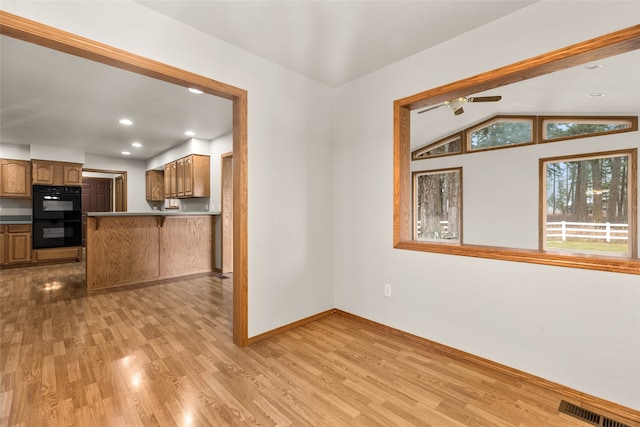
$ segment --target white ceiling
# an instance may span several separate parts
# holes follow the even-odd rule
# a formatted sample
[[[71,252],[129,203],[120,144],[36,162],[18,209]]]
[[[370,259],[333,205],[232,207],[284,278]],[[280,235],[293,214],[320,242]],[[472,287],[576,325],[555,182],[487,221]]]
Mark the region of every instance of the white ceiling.
[[[193,130],[198,138],[210,140],[231,131],[231,102],[209,95],[193,95],[183,88],[2,36],[0,43],[0,142],[10,144],[32,144],[67,147],[93,154],[119,157],[124,149],[131,152],[131,158],[146,160],[189,139],[182,133],[187,129]],[[527,6],[531,1],[167,1],[139,1],[139,3],[288,68],[333,86],[339,85]],[[572,98],[584,100],[585,92],[607,91],[607,97],[600,99],[599,113],[636,113],[640,92],[637,76],[640,72],[638,54],[630,54],[613,67],[604,67],[582,81],[570,76],[572,84],[536,79],[538,85],[532,95],[525,85],[512,85],[493,92],[503,96],[503,101],[493,104],[472,104],[465,107],[465,114],[455,117],[444,107],[419,116],[423,123],[427,117],[438,120],[429,127],[435,136],[496,113],[539,112],[552,107],[580,113],[598,104],[591,103],[581,107],[562,105]],[[116,122],[125,115],[134,121],[134,126],[124,128]],[[132,141],[140,141],[145,146],[137,150],[131,147]],[[557,95],[550,99],[548,89],[553,87]],[[424,136],[415,141],[424,141],[432,136]],[[595,76],[601,77],[599,82],[592,81]],[[622,75],[612,73],[619,69]]]
[[[121,151],[129,151],[131,158],[146,160],[191,138],[183,133],[191,129],[197,138],[210,140],[230,132],[232,125],[232,101],[209,95],[195,95],[182,87],[8,37],[2,36],[0,40],[0,141],[7,144],[59,146],[107,156],[121,156]],[[135,123],[131,126],[121,126],[118,121],[126,117]],[[130,145],[136,140],[144,146],[137,149]]]
[[[393,1],[243,1],[137,0],[140,4],[266,59],[331,86],[337,86],[486,24],[536,2],[519,0]]]

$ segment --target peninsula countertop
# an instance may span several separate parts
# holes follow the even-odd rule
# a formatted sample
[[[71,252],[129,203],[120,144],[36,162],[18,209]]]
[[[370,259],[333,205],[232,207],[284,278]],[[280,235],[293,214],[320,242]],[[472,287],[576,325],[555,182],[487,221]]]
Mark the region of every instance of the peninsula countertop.
[[[213,216],[220,215],[220,212],[212,211],[179,211],[175,212],[169,211],[149,211],[145,212],[87,212],[87,217],[112,217],[135,216]]]

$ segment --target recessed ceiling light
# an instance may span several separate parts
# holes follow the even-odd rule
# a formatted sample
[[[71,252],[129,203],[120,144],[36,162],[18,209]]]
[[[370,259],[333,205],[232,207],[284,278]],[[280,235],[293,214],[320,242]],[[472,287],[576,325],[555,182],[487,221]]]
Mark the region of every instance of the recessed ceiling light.
[[[128,126],[132,125],[133,123],[130,119],[124,118],[122,119],[120,119],[119,122],[120,124]]]
[[[603,66],[600,64],[595,63],[592,63],[584,65],[584,68],[588,70],[593,70],[601,68]]]
[[[195,134],[195,132],[189,130],[183,133],[186,135],[189,136],[194,136]]]
[[[132,153],[127,151],[122,151],[121,154],[125,155],[129,155]]]
[[[195,88],[190,88],[188,89],[191,93],[198,94],[203,94],[203,91],[200,90]]]
[[[602,93],[590,93],[586,95],[586,96],[590,98],[598,98],[603,97],[606,95]]]
[[[142,144],[139,142],[133,142],[131,145],[136,148],[138,148],[142,147]]]

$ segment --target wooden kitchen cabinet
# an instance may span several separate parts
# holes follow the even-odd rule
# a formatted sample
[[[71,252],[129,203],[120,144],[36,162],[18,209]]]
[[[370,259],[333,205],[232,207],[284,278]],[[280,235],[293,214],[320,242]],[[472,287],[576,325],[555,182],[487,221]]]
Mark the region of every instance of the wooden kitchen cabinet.
[[[177,190],[177,174],[176,169],[177,165],[175,161],[170,163],[170,188],[169,197],[172,198],[176,198],[178,197]]]
[[[0,162],[0,196],[14,198],[31,198],[31,161],[3,159]]]
[[[190,155],[165,165],[165,198],[191,198],[210,197],[210,157],[203,155]],[[167,170],[169,173],[167,177]]]
[[[171,168],[171,164],[165,164],[164,169],[164,195],[165,199],[170,199],[171,197],[171,171],[170,173]]]
[[[190,155],[185,158],[185,165],[184,170],[185,176],[184,180],[185,192],[185,197],[210,197],[210,156],[194,155]]]
[[[0,263],[4,265],[27,263],[31,262],[31,224],[12,224],[10,225],[4,225],[0,226]]]
[[[185,159],[183,158],[176,161],[176,192],[178,198],[183,198],[185,195],[184,186],[185,178],[184,174],[185,170],[184,167]]]
[[[31,198],[31,162],[22,160],[0,159],[0,197],[15,198]]]
[[[61,162],[41,160],[31,160],[33,184],[40,185],[58,185],[71,186],[82,185],[82,164]]]
[[[157,170],[150,170],[146,172],[146,200],[153,202],[162,202],[165,197],[165,193],[164,182],[165,180],[163,171]]]
[[[67,186],[82,185],[82,164],[68,164],[63,166],[63,185]]]

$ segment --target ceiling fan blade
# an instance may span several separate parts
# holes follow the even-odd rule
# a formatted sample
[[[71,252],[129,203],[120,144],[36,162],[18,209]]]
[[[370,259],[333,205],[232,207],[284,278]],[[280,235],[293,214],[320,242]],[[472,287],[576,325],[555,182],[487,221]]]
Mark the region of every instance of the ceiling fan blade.
[[[467,102],[494,102],[499,101],[503,98],[500,96],[486,96],[482,97],[469,97],[467,98]]]
[[[465,112],[464,111],[462,107],[459,108],[454,111],[454,115],[456,115],[456,116],[461,114]]]
[[[445,105],[444,103],[422,110],[417,112],[417,114],[420,114],[443,106]]]

